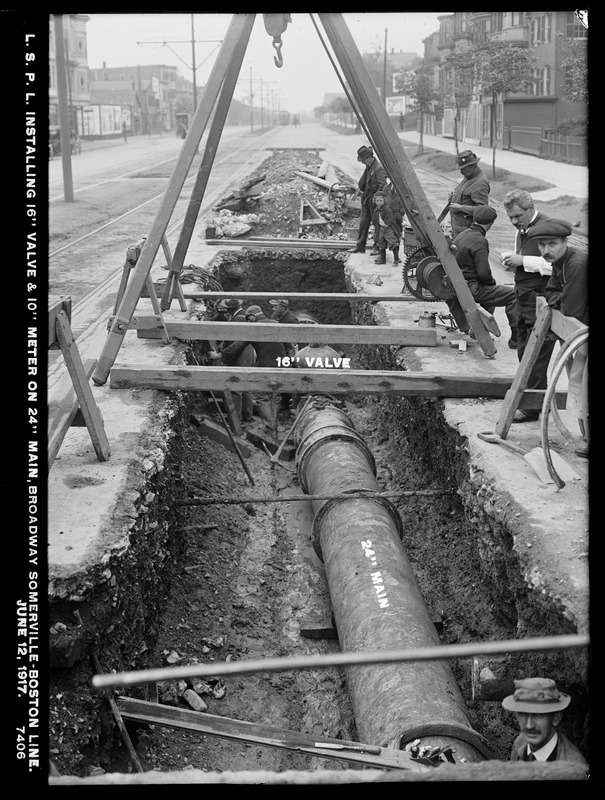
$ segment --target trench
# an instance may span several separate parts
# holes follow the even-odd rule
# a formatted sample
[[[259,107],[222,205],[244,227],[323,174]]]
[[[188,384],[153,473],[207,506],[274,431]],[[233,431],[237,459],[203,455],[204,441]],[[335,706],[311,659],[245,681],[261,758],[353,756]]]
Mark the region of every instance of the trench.
[[[286,496],[302,493],[296,475],[270,465],[264,452],[252,446],[247,462],[256,483],[252,487],[235,455],[201,434],[191,419],[204,414],[221,423],[207,395],[192,392],[173,397],[172,431],[163,467],[154,475],[140,504],[127,556],[109,562],[110,579],[97,581],[87,603],[62,602],[51,609],[51,621],[67,624],[69,635],[56,636],[51,651],[51,756],[63,774],[87,775],[96,770],[129,772],[128,757],[103,697],[90,691],[90,653],[97,652],[104,669],[123,670],[216,661],[338,652],[338,639],[302,637],[301,630],[333,626],[333,613],[325,569],[313,546],[311,503],[177,506],[176,498]],[[471,469],[464,438],[445,423],[442,401],[356,395],[344,398],[344,408],[374,456],[377,481],[383,491],[456,488],[458,493],[400,500],[401,541],[441,644],[574,633],[562,612],[526,586],[516,558],[511,531],[495,512],[492,497]],[[209,713],[352,741],[358,738],[345,673],[337,668],[215,679],[193,686]],[[346,768],[347,763],[163,728],[127,725],[144,769],[266,770]],[[255,250],[252,254],[218,253],[210,267],[226,291],[350,292],[343,257]],[[560,729],[581,746],[586,744],[589,725],[584,689],[586,665],[576,652],[522,654],[500,660],[510,677],[554,673],[574,698],[575,713],[565,718]],[[476,697],[468,658],[449,662],[473,729],[488,741],[496,757],[506,761],[518,729],[496,701]],[[315,302],[291,304],[323,323],[373,324],[375,311],[371,304]],[[396,368],[397,353],[387,346],[346,347],[353,368]],[[166,683],[159,686],[159,702],[186,707],[181,694],[188,686]],[[291,425],[291,417],[283,410],[279,421],[282,436]],[[128,690],[128,695],[148,699],[144,686]],[[73,627],[73,611],[79,609],[85,625]],[[194,359],[196,346],[182,345],[185,358]]]

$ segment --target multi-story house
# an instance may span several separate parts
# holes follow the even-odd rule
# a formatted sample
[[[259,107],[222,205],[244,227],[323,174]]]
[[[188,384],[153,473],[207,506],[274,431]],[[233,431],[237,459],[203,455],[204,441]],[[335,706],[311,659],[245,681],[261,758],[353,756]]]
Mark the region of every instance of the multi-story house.
[[[175,66],[161,65],[146,65],[114,67],[107,67],[105,63],[102,68],[90,69],[91,86],[93,90],[91,100],[99,104],[100,99],[111,100],[109,93],[114,93],[115,106],[124,104],[131,107],[131,129],[133,133],[158,133],[174,129],[176,125],[177,70]],[[124,108],[124,115],[128,114],[128,109]]]
[[[566,99],[565,90],[569,77],[562,65],[566,40],[586,39],[586,31],[574,11],[553,11],[505,12],[484,11],[480,12],[458,12],[440,17],[438,78],[437,82],[445,97],[454,80],[453,71],[447,60],[449,56],[460,54],[471,46],[491,41],[502,41],[517,47],[528,48],[533,60],[533,81],[524,92],[500,96],[494,107],[491,96],[483,96],[478,86],[473,86],[466,107],[458,111],[457,138],[469,144],[490,146],[492,115],[497,147],[537,154],[541,152],[541,141],[545,131],[563,121],[586,118],[586,104]],[[446,99],[443,111],[443,124],[439,126],[439,112],[428,122],[426,131],[445,136],[454,136],[453,120],[456,114],[455,105]],[[425,59],[435,62],[434,34],[425,40]]]
[[[88,66],[86,40],[86,27],[89,17],[81,14],[66,14],[61,17],[63,22],[64,58],[66,67],[68,115],[71,129],[81,135],[84,116],[84,108],[90,103]],[[54,16],[49,16],[49,124],[51,129],[59,125],[59,113],[57,83],[57,59]]]

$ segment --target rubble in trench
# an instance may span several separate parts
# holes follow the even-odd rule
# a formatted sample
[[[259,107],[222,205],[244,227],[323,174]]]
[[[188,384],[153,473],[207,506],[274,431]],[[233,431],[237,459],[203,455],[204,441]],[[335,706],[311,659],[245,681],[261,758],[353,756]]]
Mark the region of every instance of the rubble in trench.
[[[331,608],[324,572],[296,515],[296,503],[178,506],[173,501],[182,497],[256,497],[301,492],[296,476],[269,464],[265,452],[252,446],[246,461],[256,483],[252,487],[236,455],[202,435],[191,422],[191,415],[202,414],[222,424],[208,397],[194,392],[181,398],[164,468],[152,480],[150,502],[135,525],[130,556],[112,566],[114,585],[99,584],[85,604],[67,604],[53,612],[57,638],[74,631],[73,610],[81,609],[85,632],[72,656],[50,672],[50,757],[61,774],[84,775],[133,770],[103,696],[92,691],[90,653],[96,651],[104,670],[123,670],[339,651],[337,640],[305,640],[299,630],[310,622],[330,624]],[[437,402],[348,397],[347,411],[374,454],[383,490],[461,486],[461,494],[437,500],[416,498],[399,507],[404,525],[404,545],[443,644],[486,639],[514,638],[521,614],[529,635],[567,632],[531,599],[518,577],[507,531],[494,525],[468,481],[466,452],[453,433],[443,431]],[[163,683],[159,687],[160,703],[330,737],[355,740],[355,727],[342,670],[328,669]],[[204,769],[208,771],[345,769],[346,763],[154,726],[128,726],[143,770]],[[336,238],[346,238],[345,227],[355,224],[355,212],[293,172],[319,163],[320,159],[301,151],[272,155],[256,171],[266,176],[262,195],[246,203],[243,212],[259,217],[248,233],[254,236],[297,236],[301,197],[329,217]],[[499,758],[506,760],[517,730],[498,703],[472,699],[470,662],[452,662],[473,726],[490,741]],[[579,678],[565,655],[529,654],[516,669],[557,670],[572,683]],[[358,348],[356,366],[394,368],[387,348]],[[564,722],[575,741],[583,741],[583,718]],[[288,412],[281,411],[280,434],[284,436],[292,421]],[[123,693],[146,700],[144,687],[132,687]],[[426,441],[441,443],[428,453]],[[374,363],[379,350],[384,363]]]

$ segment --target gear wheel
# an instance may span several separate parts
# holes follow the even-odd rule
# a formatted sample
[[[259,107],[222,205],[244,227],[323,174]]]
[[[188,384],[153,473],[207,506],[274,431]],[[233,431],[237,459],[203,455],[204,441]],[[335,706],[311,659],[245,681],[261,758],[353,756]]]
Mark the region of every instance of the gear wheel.
[[[405,289],[414,296],[426,302],[440,302],[433,294],[419,286],[416,277],[416,269],[420,262],[428,256],[435,256],[434,250],[429,245],[419,245],[408,254],[405,259],[402,268],[402,275]]]

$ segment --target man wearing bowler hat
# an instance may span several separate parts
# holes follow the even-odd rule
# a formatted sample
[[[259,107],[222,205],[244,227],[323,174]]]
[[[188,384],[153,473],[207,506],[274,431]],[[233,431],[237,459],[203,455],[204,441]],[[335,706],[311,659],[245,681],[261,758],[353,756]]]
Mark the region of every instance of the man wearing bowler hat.
[[[513,694],[504,698],[502,705],[505,709],[515,713],[521,732],[514,742],[510,757],[510,761],[571,761],[588,767],[586,760],[576,746],[557,730],[563,716],[563,711],[571,702],[570,696],[559,691],[554,680],[540,677],[514,680],[515,689]]]
[[[463,179],[449,197],[449,207],[452,232],[452,239],[465,229],[470,227],[474,221],[472,215],[475,207],[488,204],[490,189],[489,181],[478,165],[479,157],[470,150],[466,150],[459,153],[457,157],[457,165],[462,175]]]
[[[241,422],[249,422],[253,421],[253,398],[251,393],[247,391],[243,392],[232,391],[232,395],[236,413]],[[245,322],[246,318],[242,300],[234,298],[225,298],[220,301],[217,308],[226,314],[226,320],[233,322]],[[247,344],[236,359],[232,362],[232,366],[250,367],[256,364],[256,352],[251,344]],[[221,346],[222,350],[230,346],[232,342],[224,341]]]
[[[357,244],[349,252],[361,253],[365,252],[367,239],[371,222],[374,226],[373,238],[374,242],[373,255],[379,255],[378,243],[380,222],[378,216],[378,211],[373,200],[375,192],[385,187],[387,180],[387,174],[380,162],[376,159],[371,146],[361,146],[357,152],[357,160],[365,165],[365,169],[358,183],[359,191],[361,195],[361,214],[359,223]]]

